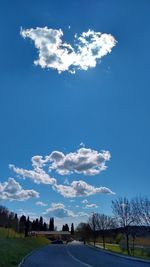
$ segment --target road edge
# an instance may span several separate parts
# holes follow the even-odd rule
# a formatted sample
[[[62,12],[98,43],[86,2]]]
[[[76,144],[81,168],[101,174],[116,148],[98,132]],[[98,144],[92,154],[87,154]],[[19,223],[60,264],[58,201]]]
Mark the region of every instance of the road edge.
[[[130,256],[128,256],[117,253],[106,250],[102,249],[104,248],[94,247],[93,245],[87,244],[85,245],[95,250],[102,251],[107,254],[114,255],[112,256],[117,256],[123,258],[125,258],[131,260],[145,263],[149,263],[150,265],[150,260],[143,259]]]
[[[17,266],[18,267],[22,267],[26,259],[34,253],[39,250],[47,246],[49,246],[49,244],[47,245],[45,245],[41,247],[35,249],[30,252],[23,257],[21,261]]]

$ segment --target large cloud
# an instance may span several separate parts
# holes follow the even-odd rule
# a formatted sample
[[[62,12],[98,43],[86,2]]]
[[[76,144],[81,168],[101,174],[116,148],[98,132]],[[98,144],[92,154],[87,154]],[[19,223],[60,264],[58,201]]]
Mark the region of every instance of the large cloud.
[[[43,68],[49,68],[56,69],[59,73],[64,71],[68,71],[75,74],[76,69],[86,70],[89,68],[95,67],[98,59],[99,60],[104,56],[111,52],[112,48],[116,45],[116,41],[114,37],[110,34],[103,33],[90,30],[84,32],[79,36],[75,33],[74,48],[72,45],[62,41],[63,33],[61,29],[58,30],[45,27],[43,28],[38,27],[34,29],[33,28],[25,30],[21,29],[21,34],[23,38],[29,38],[34,41],[35,46],[38,50],[39,58],[33,62]]]
[[[103,187],[95,187],[91,185],[86,183],[85,181],[80,180],[78,181],[74,181],[69,185],[65,185],[57,184],[53,185],[53,189],[55,190],[63,196],[68,198],[81,197],[93,195],[102,193],[107,194],[114,194],[109,188]]]
[[[71,153],[65,155],[61,152],[57,151],[52,152],[49,158],[52,163],[52,164],[49,169],[55,169],[59,174],[64,175],[73,173],[73,172],[86,175],[95,175],[106,169],[106,164],[105,166],[106,161],[110,160],[110,153],[107,151],[98,152],[98,151],[87,148],[80,148],[77,152]]]
[[[12,178],[9,178],[7,182],[1,183],[0,184],[0,200],[11,200],[9,201],[16,200],[21,201],[29,199],[33,197],[39,197],[39,193],[34,190],[27,190],[23,189],[19,183],[14,180],[16,179]]]
[[[106,161],[110,161],[110,153],[107,151],[103,151],[99,152],[95,150],[88,148],[82,147],[76,151],[69,153],[65,155],[62,151],[54,151],[48,155],[44,157],[37,155],[32,157],[31,162],[32,160],[32,165],[33,169],[29,170],[21,168],[19,168],[14,165],[10,164],[9,167],[20,177],[24,178],[29,178],[38,184],[42,183],[43,184],[47,184],[52,186],[52,189],[56,191],[65,197],[72,198],[70,197],[75,197],[88,196],[100,193],[110,194],[114,193],[108,188],[104,187],[96,187],[89,184],[82,180],[78,181],[73,181],[70,185],[67,178],[65,176],[64,184],[59,184],[56,179],[50,176],[47,171],[52,171],[57,173],[61,175],[67,175],[75,173],[80,174],[88,175],[90,176],[98,174],[102,171],[106,169]]]
[[[73,173],[75,173],[87,175],[95,175],[100,173],[101,171],[106,170],[106,161],[110,161],[110,152],[108,151],[103,151],[99,152],[95,150],[93,150],[89,148],[81,148],[77,150],[77,151],[69,153],[65,155],[63,152],[59,151],[54,151],[49,155],[45,156],[44,158],[41,156],[36,156],[32,157],[32,164],[34,168],[38,170],[45,166],[47,164],[49,168],[49,170],[54,170],[58,173],[62,175],[67,175]]]

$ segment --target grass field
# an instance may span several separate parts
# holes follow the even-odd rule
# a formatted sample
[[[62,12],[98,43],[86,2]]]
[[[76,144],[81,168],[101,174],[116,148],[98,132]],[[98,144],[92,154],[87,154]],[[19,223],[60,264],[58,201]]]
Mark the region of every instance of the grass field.
[[[24,238],[20,235],[11,230],[8,231],[8,229],[2,229],[1,227],[0,232],[0,267],[16,267],[25,255],[32,251],[33,250],[42,246],[49,244],[49,240],[45,238],[39,237],[32,237]]]
[[[127,251],[124,250],[124,251],[121,250],[119,245],[117,244],[110,244],[106,243],[106,249],[113,252],[122,254],[127,255]],[[150,255],[148,255],[146,250],[139,248],[135,248],[134,255],[134,257],[137,257],[150,260]],[[98,247],[103,248],[103,244],[101,243],[96,243],[96,247]]]

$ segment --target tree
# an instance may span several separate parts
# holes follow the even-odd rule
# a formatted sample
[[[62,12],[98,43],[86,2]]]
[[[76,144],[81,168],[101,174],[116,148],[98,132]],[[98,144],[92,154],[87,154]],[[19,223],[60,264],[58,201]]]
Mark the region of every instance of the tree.
[[[8,221],[9,215],[9,211],[6,207],[2,206],[0,206],[0,227],[8,227]]]
[[[93,213],[89,218],[88,223],[92,231],[94,245],[94,247],[96,243],[97,231],[97,227],[98,223],[97,222],[98,218],[98,214],[97,213]]]
[[[132,206],[133,204],[135,214],[137,218],[138,224],[149,226],[150,226],[150,199],[149,199],[146,197],[138,197],[132,200]]]
[[[43,217],[41,215],[39,222],[39,227],[40,231],[43,231]]]
[[[72,222],[71,227],[71,235],[74,235],[74,224]]]
[[[96,229],[101,232],[103,241],[103,247],[105,250],[105,240],[106,230],[116,228],[116,223],[114,219],[110,216],[108,216],[104,214],[96,214],[97,218],[96,219]]]
[[[125,196],[124,198],[120,198],[116,200],[112,201],[112,206],[113,212],[117,220],[119,225],[124,228],[124,230],[126,237],[126,242],[128,255],[130,255],[129,240],[130,229],[129,225],[130,226],[137,222],[137,217],[135,214],[135,213],[132,202],[130,202]]]
[[[49,231],[54,231],[54,218],[52,218],[54,217],[50,218],[49,225]]]
[[[26,220],[26,216],[22,215],[20,218],[19,225],[19,231],[20,233],[24,233],[25,234]]]
[[[69,231],[69,227],[68,224],[66,224],[62,226],[62,231]]]
[[[83,223],[81,222],[76,228],[75,233],[76,237],[80,240],[83,240],[85,244],[89,239],[90,239],[91,235],[92,232],[89,224],[87,223]]]
[[[43,227],[43,231],[47,231],[47,225],[44,221]]]
[[[27,237],[30,229],[30,222],[29,215],[28,217],[25,224],[25,237]]]

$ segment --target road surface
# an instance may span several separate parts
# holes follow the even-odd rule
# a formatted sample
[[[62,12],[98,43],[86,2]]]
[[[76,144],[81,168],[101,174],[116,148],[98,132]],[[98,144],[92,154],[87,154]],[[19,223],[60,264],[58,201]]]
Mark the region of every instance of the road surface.
[[[67,245],[49,245],[35,252],[28,257],[27,258],[23,264],[22,267],[150,267],[150,263],[148,263],[140,262],[113,255],[111,255],[105,252],[99,250],[95,250],[92,248],[86,246],[78,242],[72,242],[72,243],[66,246]]]

